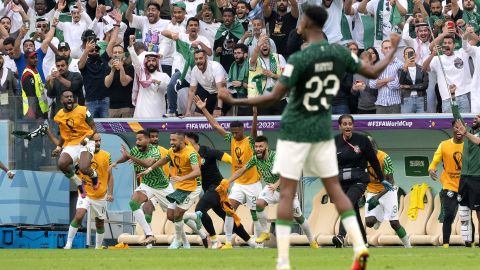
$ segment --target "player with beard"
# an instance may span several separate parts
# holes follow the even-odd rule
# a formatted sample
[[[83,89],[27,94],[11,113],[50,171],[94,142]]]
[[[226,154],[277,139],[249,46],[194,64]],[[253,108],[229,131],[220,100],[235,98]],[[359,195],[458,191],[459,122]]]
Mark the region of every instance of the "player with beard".
[[[61,95],[61,102],[64,108],[57,112],[53,120],[58,124],[60,136],[57,146],[52,152],[52,156],[60,155],[58,162],[58,167],[64,174],[64,175],[75,183],[82,198],[86,198],[86,192],[83,186],[83,182],[74,172],[72,165],[77,162],[81,173],[90,177],[94,189],[98,188],[98,176],[96,171],[91,168],[91,164],[95,149],[95,142],[91,139],[95,131],[95,124],[92,116],[86,107],[77,104],[73,92],[69,90],[65,90]]]
[[[281,131],[277,145],[277,153],[272,172],[280,174],[280,201],[278,207],[276,229],[278,253],[277,270],[291,270],[289,258],[289,240],[293,215],[292,210],[298,182],[302,175],[320,177],[331,199],[335,204],[344,225],[352,239],[354,254],[353,270],[366,269],[366,262],[368,254],[351,202],[342,190],[338,177],[338,168],[335,144],[332,138],[331,123],[331,101],[339,89],[340,81],[345,72],[358,73],[372,79],[377,78],[393,58],[401,37],[395,33],[390,36],[393,48],[383,59],[372,66],[359,60],[356,56],[340,45],[327,43],[324,39],[322,28],[327,18],[328,14],[324,8],[316,6],[310,6],[305,9],[298,30],[310,45],[305,49],[290,56],[289,61],[279,81],[275,86],[271,94],[247,99],[233,99],[228,91],[222,90],[219,95],[224,101],[233,105],[243,104],[268,106],[273,104],[282,98],[290,91],[290,101],[282,116],[281,123]]]
[[[266,136],[258,136],[255,140],[255,154],[244,167],[238,170],[229,178],[229,184],[239,177],[249,169],[255,166],[266,184],[256,201],[256,210],[261,232],[260,236],[256,240],[257,243],[262,243],[265,241],[270,239],[270,234],[267,230],[267,218],[264,209],[269,205],[278,203],[280,196],[279,187],[280,183],[278,174],[272,173],[272,170],[276,155],[275,151],[269,149],[268,140]],[[318,248],[318,244],[312,235],[309,224],[305,221],[305,217],[303,216],[297,194],[295,194],[292,211],[294,219],[298,222],[306,235],[311,248]]]
[[[452,95],[452,110],[454,118],[460,125],[457,130],[464,136],[464,142],[462,154],[462,165],[458,193],[458,198],[460,202],[459,213],[462,229],[462,236],[465,241],[466,246],[473,246],[474,238],[473,239],[474,231],[473,224],[471,220],[471,210],[476,210],[478,219],[480,222],[480,146],[480,114],[478,114],[474,117],[472,127],[468,128],[463,120],[458,107],[455,93],[457,89],[456,85],[451,85],[449,89]]]

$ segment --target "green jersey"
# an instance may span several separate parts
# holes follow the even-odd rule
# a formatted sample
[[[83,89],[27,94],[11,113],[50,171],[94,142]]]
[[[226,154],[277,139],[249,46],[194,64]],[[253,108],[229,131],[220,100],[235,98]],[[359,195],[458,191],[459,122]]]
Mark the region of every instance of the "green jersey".
[[[464,138],[464,143],[462,157],[461,176],[480,176],[480,146],[472,142],[467,138]],[[464,121],[459,112],[458,106],[455,101],[452,105],[452,109],[453,115],[455,120],[459,119]],[[472,128],[468,128],[468,131],[478,137],[479,137],[480,133],[478,131],[476,132]]]
[[[142,177],[142,183],[152,188],[161,189],[165,188],[169,185],[169,181],[165,175],[162,168],[158,167]],[[153,146],[149,144],[147,148],[144,152],[140,151],[137,146],[131,149],[130,154],[134,157],[138,159],[144,160],[145,159],[152,158],[156,161],[160,159],[160,153],[157,147]],[[134,163],[134,170],[136,174],[143,172],[146,168]]]
[[[255,154],[251,159],[250,159],[246,165],[247,170],[256,166],[258,171],[261,175],[264,181],[268,184],[273,184],[277,182],[280,176],[276,174],[272,174],[272,169],[276,154],[274,150],[269,150],[268,152],[268,156],[265,160],[263,159],[258,159]]]
[[[344,47],[337,44],[329,44],[325,41],[317,43],[312,43],[309,47],[290,56],[287,64],[280,79],[280,83],[290,89],[289,102],[282,115],[280,133],[279,139],[290,141],[313,143],[332,139],[331,116],[331,102],[337,93],[340,87],[340,83],[346,72],[352,73],[356,73],[359,69],[361,65],[357,56],[352,53]]]

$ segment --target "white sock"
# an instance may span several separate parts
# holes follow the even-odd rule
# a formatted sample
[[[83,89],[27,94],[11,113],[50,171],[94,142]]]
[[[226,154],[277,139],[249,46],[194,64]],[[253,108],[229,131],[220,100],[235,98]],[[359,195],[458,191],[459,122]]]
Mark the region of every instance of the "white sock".
[[[344,227],[349,236],[352,238],[352,242],[354,250],[355,251],[360,248],[361,248],[365,247],[365,243],[364,243],[361,231],[355,215],[351,215],[351,216],[346,217],[341,220]]]
[[[150,225],[147,222],[143,211],[141,208],[134,211],[133,212],[135,219],[140,225],[144,231],[147,236],[149,235],[153,235]]]
[[[75,173],[71,178],[70,176],[70,180],[71,180],[78,186],[82,185],[82,181]]]
[[[183,220],[195,220],[197,217],[198,216],[194,213],[184,213],[183,218]]]
[[[400,238],[402,242],[404,245],[404,247],[409,248],[411,247],[411,245],[408,235],[406,235],[402,238]]]
[[[69,246],[71,246],[73,242],[75,236],[78,230],[78,228],[72,227],[70,224],[68,232],[68,236],[66,245]]]
[[[188,244],[188,241],[187,236],[184,230],[182,236],[181,234],[182,243],[184,244]]]
[[[459,214],[459,218],[461,222],[461,231],[462,239],[466,242],[472,242],[472,232],[471,215],[471,211],[469,207],[463,206],[459,206],[458,212]]]
[[[183,228],[184,224],[183,220],[179,220],[181,221],[177,221],[173,224],[175,224],[175,229],[176,233],[175,235],[176,239],[180,244],[180,241],[183,241],[182,237],[183,239],[184,230]]]
[[[258,221],[254,221],[254,234],[255,238],[261,237],[260,236],[260,234],[264,231],[261,225],[260,221],[256,220]]]
[[[207,237],[206,233],[201,230],[198,230],[196,226],[196,222],[190,219],[184,223],[191,228],[193,232],[201,237],[201,239],[205,239]]]
[[[232,243],[232,237],[233,231],[234,221],[233,217],[231,217],[227,215],[225,218],[224,229],[226,238],[226,242],[228,243]]]
[[[104,237],[104,233],[100,234],[96,233],[96,244],[95,248],[102,248],[103,241]]]
[[[260,226],[261,232],[267,232],[267,217],[264,211],[258,212],[257,210],[257,216]]]
[[[278,262],[284,264],[289,262],[289,240],[291,229],[291,225],[286,225],[277,223],[276,226],[277,245],[278,253]]]
[[[302,223],[304,224],[300,224],[301,227],[303,231],[307,237],[309,243],[313,242],[314,241],[308,222],[306,222],[306,220]]]

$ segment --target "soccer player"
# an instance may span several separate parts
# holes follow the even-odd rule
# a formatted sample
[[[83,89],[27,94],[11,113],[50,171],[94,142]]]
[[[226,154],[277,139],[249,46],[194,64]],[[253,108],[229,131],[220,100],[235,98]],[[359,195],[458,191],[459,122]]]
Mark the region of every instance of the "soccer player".
[[[145,168],[148,168],[161,158],[158,148],[150,144],[150,137],[148,131],[141,130],[136,133],[136,145],[128,152],[123,144],[121,150],[122,156],[111,166],[115,168],[117,164],[123,163],[129,160],[133,160],[134,170],[138,178],[141,177],[141,182],[133,194],[129,204],[135,218],[142,228],[146,236],[142,243],[149,248],[154,244],[155,240],[152,230],[140,205],[150,200],[154,197],[163,210],[167,211],[169,203],[166,197],[169,194],[174,192],[173,188],[162,168],[151,169],[147,171]]]
[[[66,177],[70,179],[76,184],[82,198],[86,198],[86,193],[82,181],[74,172],[72,168],[73,164],[78,162],[79,169],[82,174],[89,176],[92,182],[94,190],[98,188],[98,183],[97,172],[91,168],[91,163],[95,149],[95,142],[91,139],[95,131],[95,124],[93,118],[88,110],[85,106],[78,105],[72,91],[66,89],[61,95],[61,102],[64,108],[58,111],[53,120],[58,124],[60,133],[60,139],[56,147],[52,152],[52,156],[60,156],[58,160],[58,168],[63,172]]]
[[[274,204],[278,203],[280,198],[279,187],[280,183],[278,174],[273,174],[272,169],[276,154],[275,151],[269,149],[268,140],[266,136],[258,136],[255,140],[255,155],[250,159],[246,165],[234,173],[229,180],[231,182],[238,178],[247,170],[255,166],[262,177],[266,184],[256,202],[256,207],[257,217],[260,223],[261,234],[256,240],[257,243],[262,243],[266,240],[270,239],[270,234],[267,230],[267,219],[266,214],[262,211],[270,204]],[[297,194],[295,194],[292,211],[295,219],[300,225],[305,233],[310,244],[310,248],[318,248],[318,244],[312,235],[309,224],[306,222],[301,210]]]
[[[204,193],[197,205],[195,211],[200,211],[202,214],[202,222],[206,230],[210,236],[212,250],[221,247],[221,242],[217,240],[217,236],[211,219],[207,212],[207,211],[211,209],[221,218],[225,221],[226,214],[222,207],[219,194],[215,190],[223,179],[221,174],[217,165],[217,160],[219,160],[231,164],[232,160],[231,156],[221,151],[210,148],[204,145],[199,145],[199,136],[195,133],[187,133],[186,138],[198,153],[202,159],[201,167],[202,183],[202,188]],[[238,225],[234,224],[233,231],[235,233],[251,246],[255,247],[254,241],[250,239],[250,235],[245,230],[242,224]]]
[[[213,128],[230,143],[231,147],[232,165],[232,173],[240,169],[253,157],[254,151],[254,141],[256,137],[257,113],[256,108],[253,109],[253,121],[252,125],[251,136],[245,136],[243,123],[236,121],[230,123],[230,132],[226,131],[207,110],[205,101],[202,101],[199,96],[195,96],[194,100],[198,108],[204,115]],[[256,215],[256,200],[262,190],[259,174],[254,166],[246,171],[243,175],[236,179],[234,184],[228,197],[231,205],[234,211],[242,204],[246,204],[250,210],[254,223],[255,233],[255,237],[259,237],[261,232],[260,229],[261,226]],[[234,218],[227,214],[224,225],[224,229],[226,238],[226,242],[222,249],[229,249],[233,248],[231,241],[233,232],[234,222]],[[251,246],[256,244],[248,242]]]
[[[438,179],[436,168],[439,162],[443,162],[443,170],[440,179],[442,185],[442,189],[440,192],[440,197],[444,211],[442,230],[443,234],[443,247],[448,249],[451,232],[451,229],[457,210],[459,204],[458,197],[458,190],[462,165],[462,155],[464,143],[463,135],[460,133],[459,129],[462,124],[454,120],[452,123],[452,138],[441,142],[436,151],[428,169],[430,177],[435,181]]]
[[[74,238],[79,226],[88,210],[90,208],[92,212],[92,216],[95,217],[96,229],[96,240],[95,249],[102,249],[102,245],[104,236],[104,221],[106,217],[107,203],[113,201],[113,193],[114,181],[110,166],[111,160],[111,156],[109,152],[100,149],[101,143],[101,137],[99,133],[94,133],[93,138],[92,138],[95,144],[95,150],[91,165],[98,173],[98,188],[94,190],[92,184],[85,185],[85,190],[87,195],[85,198],[79,197],[77,201],[75,217],[73,219],[69,227],[67,242],[64,249],[71,249]],[[86,182],[91,183],[90,177],[78,170],[78,176]]]
[[[385,68],[393,58],[401,37],[395,33],[391,35],[392,49],[383,59],[373,66],[363,63],[353,54],[343,47],[337,44],[329,44],[324,39],[322,28],[328,16],[324,8],[317,6],[309,6],[305,10],[297,31],[306,39],[309,45],[306,49],[291,55],[281,77],[275,86],[271,94],[247,99],[234,99],[226,89],[222,89],[218,95],[226,102],[235,105],[269,106],[281,99],[290,91],[289,102],[282,116],[281,123],[281,131],[277,145],[277,154],[272,172],[280,174],[280,201],[278,207],[276,229],[278,252],[277,269],[282,270],[290,269],[289,254],[289,238],[291,229],[293,201],[295,196],[297,184],[303,172],[306,176],[317,176],[321,178],[326,189],[341,216],[342,222],[352,239],[354,251],[354,259],[352,270],[365,269],[368,256],[368,251],[363,240],[357,220],[351,203],[342,190],[338,178],[338,170],[335,145],[332,138],[331,121],[331,101],[339,89],[340,81],[345,72],[358,73],[368,78],[376,78]]]
[[[477,217],[480,221],[480,149],[480,113],[474,117],[472,128],[467,128],[460,114],[455,96],[456,85],[450,85],[452,108],[454,118],[458,123],[462,125],[457,128],[464,138],[464,143],[462,155],[462,163],[458,193],[460,201],[459,214],[462,231],[462,236],[465,241],[465,246],[474,246],[474,231],[471,216],[471,210],[477,211]]]
[[[181,247],[181,241],[184,248],[189,248],[190,246],[185,236],[184,227],[184,218],[189,219],[196,219],[200,216],[195,213],[185,213],[194,203],[201,193],[201,180],[200,159],[193,147],[187,146],[184,132],[174,132],[170,134],[170,141],[171,147],[166,157],[159,160],[146,169],[141,175],[147,174],[152,171],[170,162],[174,168],[170,180],[175,183],[175,191],[167,195],[167,199],[170,203],[168,208],[167,215],[169,219],[173,219],[176,231],[175,238],[169,247],[171,249],[177,249]]]
[[[399,223],[398,216],[398,199],[397,197],[398,187],[394,185],[394,181],[393,174],[394,172],[392,160],[388,154],[378,149],[375,141],[372,136],[367,136],[370,141],[375,152],[386,181],[387,181],[393,186],[393,190],[387,190],[379,178],[376,174],[374,169],[369,164],[368,168],[370,176],[370,182],[367,186],[367,191],[365,209],[365,222],[367,227],[377,229],[384,220],[388,220],[392,229],[396,232],[398,236],[406,248],[411,248],[410,240],[403,226]]]

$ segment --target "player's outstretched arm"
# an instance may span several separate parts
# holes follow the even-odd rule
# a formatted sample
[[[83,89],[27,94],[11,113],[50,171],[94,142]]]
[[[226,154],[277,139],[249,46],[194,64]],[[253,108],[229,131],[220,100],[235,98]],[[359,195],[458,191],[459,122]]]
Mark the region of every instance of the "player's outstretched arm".
[[[215,119],[207,110],[205,105],[206,105],[205,101],[202,101],[198,95],[197,95],[193,97],[193,100],[198,108],[200,109],[210,124],[221,136],[226,136],[227,132]],[[224,89],[223,87],[220,91]]]
[[[243,167],[235,171],[228,180],[229,185],[244,174],[246,172],[247,168],[246,166]]]
[[[234,105],[247,105],[264,107],[268,107],[273,105],[280,100],[287,94],[288,88],[280,82],[277,82],[274,87],[270,95],[264,95],[251,98],[234,99],[230,93],[225,89],[221,89],[219,92],[219,97],[225,102]]]
[[[251,137],[254,139],[256,139],[257,135],[258,116],[258,112],[256,106],[252,107],[253,114],[253,118],[251,132]]]
[[[166,164],[171,161],[170,157],[167,155],[166,157],[159,160],[152,164],[150,167],[146,166],[147,167],[149,167],[146,170],[136,175],[139,177],[145,175],[149,173],[153,170]]]
[[[400,34],[394,33],[390,34],[390,39],[392,46],[392,48],[385,58],[374,65],[373,66],[365,63],[362,63],[361,67],[358,73],[370,79],[376,79],[385,69],[393,59],[395,56],[396,51],[401,38]]]
[[[107,191],[107,195],[106,200],[112,202],[113,200],[114,181],[114,179],[112,169],[113,168],[109,167],[108,172],[109,176],[108,178]]]
[[[172,176],[171,179],[175,182],[180,182],[188,180],[193,179],[200,176],[201,174],[200,166],[197,163],[196,165],[192,165],[192,172],[183,176]]]

